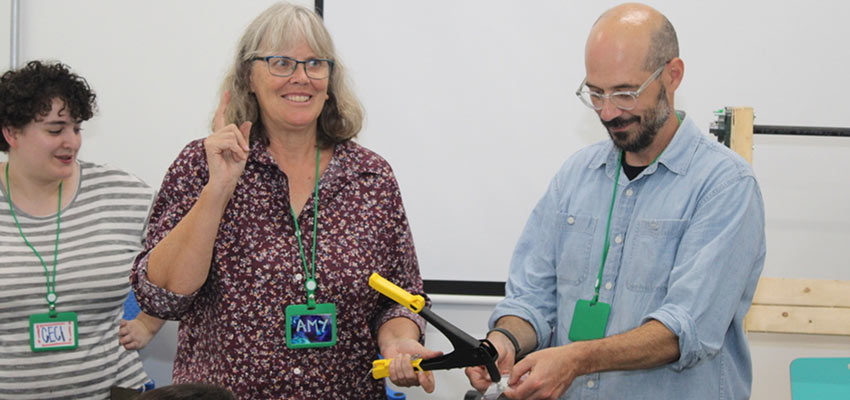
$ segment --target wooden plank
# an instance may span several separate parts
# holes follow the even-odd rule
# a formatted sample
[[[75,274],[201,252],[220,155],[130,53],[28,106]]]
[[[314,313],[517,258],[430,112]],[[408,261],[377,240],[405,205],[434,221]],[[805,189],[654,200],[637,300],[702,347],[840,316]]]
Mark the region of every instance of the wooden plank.
[[[730,148],[752,164],[754,112],[752,107],[732,107],[731,122]]]
[[[803,279],[775,278],[761,277],[753,301],[753,305],[785,305],[806,306],[839,307],[850,308],[850,281]]]
[[[837,335],[850,335],[850,309],[842,308],[783,306],[753,305],[747,315],[745,322],[745,329],[750,332],[791,333]]]

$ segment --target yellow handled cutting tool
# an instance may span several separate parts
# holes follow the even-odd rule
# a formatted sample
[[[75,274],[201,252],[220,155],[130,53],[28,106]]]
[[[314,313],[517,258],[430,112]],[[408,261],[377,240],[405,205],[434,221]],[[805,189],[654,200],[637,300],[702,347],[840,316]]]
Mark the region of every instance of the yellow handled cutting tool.
[[[374,289],[421,316],[444,334],[451,342],[455,350],[447,354],[427,360],[420,359],[412,360],[411,364],[417,371],[438,370],[484,365],[489,373],[492,382],[499,382],[501,376],[496,365],[498,353],[493,345],[486,339],[479,340],[474,338],[434,313],[427,307],[424,297],[417,295],[413,295],[374,272],[370,277],[369,284]],[[391,359],[382,359],[373,361],[372,375],[374,379],[380,379],[389,376],[389,366]]]

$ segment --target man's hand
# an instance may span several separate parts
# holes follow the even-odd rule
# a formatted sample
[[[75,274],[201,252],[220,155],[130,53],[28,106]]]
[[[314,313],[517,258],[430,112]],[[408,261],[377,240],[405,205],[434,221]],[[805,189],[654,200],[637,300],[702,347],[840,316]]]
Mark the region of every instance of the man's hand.
[[[508,382],[509,387],[504,393],[505,397],[512,399],[533,400],[556,399],[564,393],[570,386],[575,378],[580,375],[578,360],[581,359],[573,347],[568,345],[541,350],[530,354],[521,361],[517,363],[511,371],[511,377]]]
[[[502,375],[508,375],[515,364],[515,349],[513,343],[501,332],[496,331],[490,333],[487,338],[494,346],[498,352],[497,367]],[[465,371],[471,385],[483,394],[492,383],[489,373],[484,366],[478,366],[476,367],[468,367]]]

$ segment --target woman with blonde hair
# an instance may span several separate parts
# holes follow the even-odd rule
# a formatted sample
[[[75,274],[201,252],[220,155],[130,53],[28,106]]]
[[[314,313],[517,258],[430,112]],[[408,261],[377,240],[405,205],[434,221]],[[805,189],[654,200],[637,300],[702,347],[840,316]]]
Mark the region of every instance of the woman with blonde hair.
[[[249,25],[239,44],[233,66],[222,87],[222,97],[213,121],[213,133],[186,146],[168,171],[151,215],[147,248],[137,257],[133,281],[141,309],[163,318],[181,320],[174,382],[204,382],[226,387],[242,399],[298,398],[303,399],[373,399],[383,396],[383,382],[369,378],[370,365],[379,352],[393,360],[389,378],[401,386],[420,385],[432,392],[434,383],[431,373],[415,373],[409,363],[412,353],[427,358],[440,354],[423,348],[424,320],[369,288],[368,277],[375,271],[413,294],[423,290],[411,234],[393,171],[384,159],[350,140],[361,130],[362,109],[346,83],[345,70],[319,17],[304,7],[280,3],[268,8]]]

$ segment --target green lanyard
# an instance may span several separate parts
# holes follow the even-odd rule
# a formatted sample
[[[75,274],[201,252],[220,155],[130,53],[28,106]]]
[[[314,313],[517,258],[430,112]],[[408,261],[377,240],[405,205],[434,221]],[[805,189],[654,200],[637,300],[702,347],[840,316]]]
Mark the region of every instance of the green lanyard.
[[[603,273],[608,251],[610,246],[610,238],[609,238],[611,219],[615,202],[619,179],[621,173],[622,163],[624,152],[620,152],[618,160],[614,185],[606,226],[605,238],[604,243],[601,263],[596,282],[594,287],[595,293],[590,305],[595,305],[598,301]],[[660,152],[650,164],[651,165],[657,161],[661,154]]]
[[[7,198],[11,214],[15,222],[20,234],[24,241],[39,259],[44,269],[46,277],[46,297],[49,307],[49,315],[56,316],[55,305],[57,299],[56,290],[56,269],[58,253],[58,247],[60,231],[61,210],[62,200],[62,183],[60,180],[59,189],[59,196],[56,223],[56,236],[54,248],[54,257],[52,275],[49,270],[41,255],[27,239],[18,220],[14,211],[14,207],[11,200],[11,189],[9,177],[9,163],[7,162],[5,169],[5,173],[7,194]]]
[[[317,147],[316,158],[315,180],[314,197],[314,212],[312,246],[312,261],[310,265],[311,270],[308,270],[306,259],[302,242],[300,227],[298,221],[298,217],[295,212],[294,208],[290,207],[295,225],[295,234],[298,241],[299,249],[303,267],[305,271],[306,278],[305,283],[305,288],[308,296],[308,308],[315,308],[315,291],[317,287],[315,269],[316,261],[316,243],[318,219],[317,220],[318,204],[319,170],[320,150]]]
[[[610,246],[610,241],[609,236],[611,220],[612,215],[622,166],[622,161],[624,152],[621,151],[618,160],[614,185],[607,221],[601,264],[594,287],[595,293],[590,305],[595,305],[598,301],[603,273],[608,251]],[[682,120],[680,116],[674,111],[678,124],[681,125]],[[660,152],[649,165],[651,165],[657,161],[661,154]]]
[[[595,305],[598,301],[600,287],[607,255],[610,245],[609,234],[611,219],[615,202],[619,179],[621,172],[623,153],[621,150],[618,159],[617,168],[615,174],[614,188],[613,191],[607,220],[603,250],[601,263],[597,279],[594,286],[595,294],[591,302],[591,305]]]

